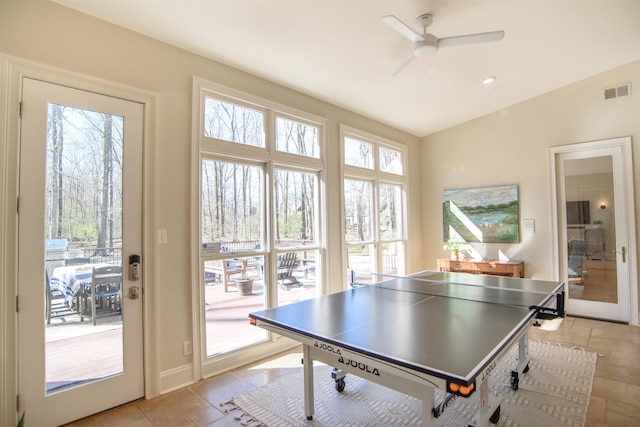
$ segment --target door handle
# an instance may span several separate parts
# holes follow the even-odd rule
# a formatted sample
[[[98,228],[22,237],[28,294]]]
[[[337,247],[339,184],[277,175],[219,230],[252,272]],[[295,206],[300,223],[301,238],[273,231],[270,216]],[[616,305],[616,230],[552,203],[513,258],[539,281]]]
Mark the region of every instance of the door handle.
[[[127,297],[131,299],[138,299],[139,297],[139,291],[140,293],[139,287],[135,286],[133,286],[129,288],[129,292],[126,296],[125,294],[125,298]]]
[[[612,253],[619,254],[623,255],[622,256],[622,262],[625,263],[626,263],[626,248],[627,247],[623,246],[620,252],[614,250]]]

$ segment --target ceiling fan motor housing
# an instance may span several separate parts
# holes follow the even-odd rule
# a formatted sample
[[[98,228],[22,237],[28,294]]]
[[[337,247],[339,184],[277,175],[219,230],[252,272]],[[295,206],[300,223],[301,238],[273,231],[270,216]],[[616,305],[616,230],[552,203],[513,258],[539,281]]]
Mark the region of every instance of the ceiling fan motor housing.
[[[437,37],[427,33],[422,35],[423,39],[418,41],[414,43],[414,55],[418,57],[428,56],[434,54],[438,49],[438,41]]]

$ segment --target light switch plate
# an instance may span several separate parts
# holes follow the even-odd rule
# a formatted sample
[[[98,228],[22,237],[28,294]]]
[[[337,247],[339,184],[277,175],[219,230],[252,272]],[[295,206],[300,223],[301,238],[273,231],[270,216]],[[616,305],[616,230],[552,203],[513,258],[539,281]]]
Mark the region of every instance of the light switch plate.
[[[522,223],[523,231],[529,233],[535,233],[535,220],[533,219],[523,219]]]
[[[158,230],[158,244],[167,244],[167,230],[165,229],[160,229],[162,230]]]

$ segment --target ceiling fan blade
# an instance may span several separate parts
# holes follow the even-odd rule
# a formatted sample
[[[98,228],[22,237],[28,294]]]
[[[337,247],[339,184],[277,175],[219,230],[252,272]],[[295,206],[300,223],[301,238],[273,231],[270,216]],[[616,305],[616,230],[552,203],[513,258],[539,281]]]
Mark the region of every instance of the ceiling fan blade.
[[[495,32],[490,32],[447,37],[439,39],[438,42],[439,47],[446,47],[470,44],[482,43],[489,42],[500,41],[504,36],[504,31],[493,31]]]
[[[416,59],[416,55],[412,54],[410,56],[406,58],[404,62],[393,71],[389,76],[389,77],[393,77],[397,75],[398,74],[412,62]]]
[[[396,17],[392,15],[388,15],[381,17],[381,20],[398,32],[410,40],[414,42],[418,41],[423,40],[422,36],[410,27]]]

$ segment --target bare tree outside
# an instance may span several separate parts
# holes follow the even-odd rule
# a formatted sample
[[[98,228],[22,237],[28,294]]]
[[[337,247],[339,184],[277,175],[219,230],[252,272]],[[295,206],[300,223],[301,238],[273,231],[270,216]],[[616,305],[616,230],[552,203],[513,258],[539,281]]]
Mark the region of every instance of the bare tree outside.
[[[50,190],[48,207],[49,209],[48,221],[49,225],[47,235],[51,238],[62,238],[63,214],[63,193],[61,190],[63,187],[62,159],[63,161],[64,135],[64,127],[63,112],[64,106],[55,104],[51,104],[49,111],[49,124],[48,128],[49,134],[48,154],[51,156],[50,177],[50,186],[46,187]]]
[[[205,113],[204,136],[217,139],[260,147],[264,147],[264,113],[260,111],[212,98],[205,98]]]
[[[315,244],[314,211],[315,202],[313,198],[318,178],[313,174],[277,169],[274,173],[276,205],[276,245],[281,246]]]
[[[377,279],[372,273],[395,274],[404,268],[401,258],[404,251],[404,186],[402,182],[404,180],[403,151],[390,144],[372,139],[363,140],[358,137],[345,135],[343,139],[345,174],[344,184],[345,236],[347,259],[347,279],[354,283],[369,283]]]
[[[202,163],[202,242],[216,241],[238,249],[252,249],[261,241],[260,224],[262,220],[261,191],[265,171],[259,167],[236,162],[217,161],[205,159]],[[313,174],[278,168],[273,171],[272,181],[275,222],[275,244],[286,246],[315,243],[315,214],[317,177]],[[224,141],[260,147],[264,147],[264,112],[248,107],[210,98],[205,98],[204,136]],[[276,117],[276,150],[309,157],[318,157],[318,127],[284,118]]]
[[[260,207],[260,189],[262,185],[262,169],[258,167],[211,160],[203,160],[202,165],[202,209],[201,214],[203,242],[245,242],[248,246],[236,249],[253,249],[261,239],[260,225],[262,214]]]
[[[354,243],[359,242],[369,241],[372,237],[370,233],[371,229],[371,200],[373,188],[371,183],[367,181],[349,180],[345,180],[345,216],[347,228],[346,233],[346,241]]]
[[[320,288],[316,286],[322,264],[316,226],[318,211],[317,197],[321,167],[319,138],[321,127],[308,119],[293,119],[286,114],[267,107],[221,95],[216,99],[211,91],[204,95],[200,153],[201,252],[207,356],[213,357],[265,341],[269,336],[240,321],[239,313],[265,308],[274,303],[280,305],[316,296]]]
[[[122,206],[121,193],[122,177],[123,129],[123,117],[54,104],[49,104],[49,130],[47,140],[46,214],[45,239],[66,239],[69,243],[69,247],[84,248],[93,248],[96,252],[108,252],[113,248],[121,245],[121,216]]]

